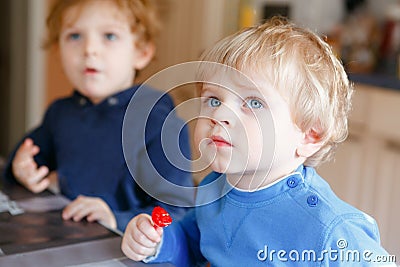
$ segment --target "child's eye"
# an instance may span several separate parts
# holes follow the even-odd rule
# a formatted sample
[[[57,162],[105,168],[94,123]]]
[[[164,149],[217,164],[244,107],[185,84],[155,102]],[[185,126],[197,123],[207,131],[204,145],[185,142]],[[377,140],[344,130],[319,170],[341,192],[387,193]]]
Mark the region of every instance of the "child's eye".
[[[257,99],[251,98],[253,99],[250,99],[246,100],[246,106],[251,109],[258,109],[263,108],[263,105],[261,101]]]
[[[77,33],[72,33],[68,35],[68,39],[73,40],[79,40],[81,38],[81,34]]]
[[[208,106],[213,107],[217,107],[221,105],[220,99],[219,101],[217,98],[212,97],[207,100],[208,104]]]
[[[110,41],[114,41],[118,38],[117,37],[114,33],[106,33],[105,36],[106,39]]]

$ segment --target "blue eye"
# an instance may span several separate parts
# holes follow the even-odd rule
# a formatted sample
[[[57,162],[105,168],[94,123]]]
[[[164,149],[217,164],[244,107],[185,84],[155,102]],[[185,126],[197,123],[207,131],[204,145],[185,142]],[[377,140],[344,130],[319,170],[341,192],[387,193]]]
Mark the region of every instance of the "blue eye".
[[[208,106],[213,107],[217,107],[221,105],[221,104],[220,100],[219,100],[215,98],[210,98],[206,101],[208,102]]]
[[[263,104],[259,100],[255,99],[250,99],[246,100],[246,106],[249,108],[254,109],[258,109],[263,108]]]
[[[110,41],[114,41],[118,38],[117,37],[115,34],[111,33],[107,33],[106,35],[105,33],[105,38]]]
[[[82,36],[78,33],[71,33],[68,37],[68,39],[73,40],[79,40],[81,37]]]

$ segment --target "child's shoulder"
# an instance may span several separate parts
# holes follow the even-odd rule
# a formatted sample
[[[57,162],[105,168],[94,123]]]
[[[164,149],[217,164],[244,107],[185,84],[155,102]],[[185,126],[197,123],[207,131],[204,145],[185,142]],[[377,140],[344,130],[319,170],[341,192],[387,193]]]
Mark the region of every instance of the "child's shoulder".
[[[56,99],[51,102],[47,110],[49,112],[62,109],[71,105],[75,102],[84,101],[79,99],[78,98],[77,92],[76,94],[75,92],[71,94],[70,95],[61,97]]]
[[[169,93],[156,89],[145,84],[140,84],[133,87],[133,99],[137,99],[138,102],[142,101],[147,102],[151,101],[159,105],[161,104],[173,107],[174,105],[173,101]]]
[[[305,183],[305,191],[297,196],[298,199],[302,199],[303,207],[315,220],[318,224],[322,225],[325,229],[343,226],[350,226],[358,227],[375,231],[377,230],[376,222],[372,217],[346,202],[339,198],[334,192],[326,181],[320,176],[317,173],[313,168],[306,168]]]
[[[307,205],[318,207],[326,210],[326,212],[330,213],[334,216],[344,216],[347,214],[364,214],[363,212],[346,202],[339,198],[334,192],[326,180],[325,180],[312,168],[305,167],[306,174],[305,179],[306,188],[309,195],[315,195],[315,199],[311,198],[307,198],[308,200]],[[312,205],[312,202],[315,202],[315,205]]]

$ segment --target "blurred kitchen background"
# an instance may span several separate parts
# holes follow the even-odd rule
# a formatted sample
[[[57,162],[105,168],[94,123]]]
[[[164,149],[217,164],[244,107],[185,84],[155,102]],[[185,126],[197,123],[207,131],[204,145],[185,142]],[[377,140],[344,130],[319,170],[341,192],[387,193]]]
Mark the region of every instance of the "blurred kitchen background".
[[[321,167],[319,171],[330,183],[340,197],[375,217],[380,227],[382,243],[389,252],[400,258],[400,175],[400,16],[400,1],[396,0],[156,0],[163,26],[158,42],[156,59],[138,76],[138,82],[145,80],[153,74],[171,65],[198,59],[203,50],[221,38],[243,27],[259,23],[271,16],[279,14],[287,16],[298,24],[308,27],[324,36],[344,63],[350,78],[355,84],[354,108],[350,118],[350,132],[348,140],[338,150],[336,160]],[[2,37],[0,45],[0,165],[4,163],[4,159],[24,133],[39,123],[46,108],[54,99],[71,93],[72,89],[64,77],[55,51],[43,51],[40,47],[45,31],[44,25],[47,9],[53,0],[0,0],[0,33]],[[180,88],[171,92],[177,104],[194,96],[193,86],[189,86],[184,90]],[[196,180],[200,179],[201,175],[195,175]]]

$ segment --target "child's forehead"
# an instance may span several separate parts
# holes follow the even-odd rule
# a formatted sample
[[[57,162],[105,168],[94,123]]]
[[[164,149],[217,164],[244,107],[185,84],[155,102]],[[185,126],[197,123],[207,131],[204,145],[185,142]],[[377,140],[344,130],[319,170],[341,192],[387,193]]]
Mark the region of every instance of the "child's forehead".
[[[98,15],[106,17],[111,18],[116,21],[125,22],[130,22],[131,18],[127,11],[123,10],[121,6],[115,1],[111,0],[88,0],[84,1],[78,2],[76,4],[69,7],[65,10],[62,15],[62,19],[63,23],[73,24],[82,17],[85,17],[89,15]]]
[[[274,90],[274,86],[268,77],[257,71],[241,71],[237,70],[227,71],[217,71],[210,71],[205,75],[203,76],[203,80],[200,88],[202,93],[209,91],[219,91],[224,90],[232,92],[239,95],[258,95],[266,97],[271,94],[271,90]]]

